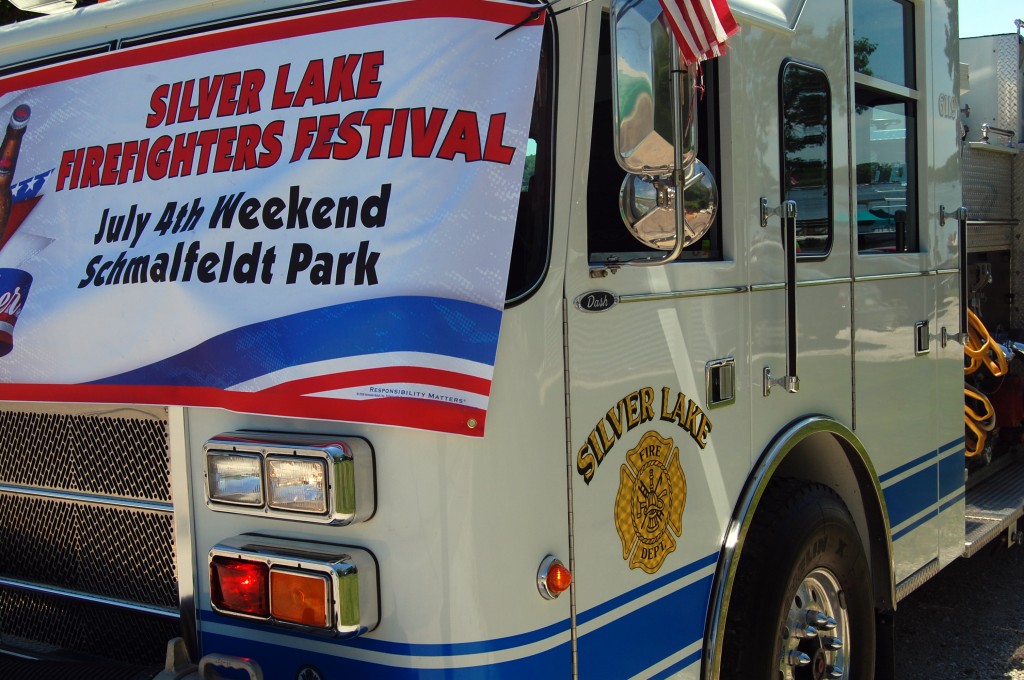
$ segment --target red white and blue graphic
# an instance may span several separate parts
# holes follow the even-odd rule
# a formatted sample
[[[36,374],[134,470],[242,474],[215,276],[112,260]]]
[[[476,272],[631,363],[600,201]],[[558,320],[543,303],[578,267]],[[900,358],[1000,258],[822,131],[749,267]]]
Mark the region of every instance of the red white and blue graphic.
[[[507,28],[528,19],[531,6],[499,0],[410,0],[351,7],[219,30],[66,62],[0,78],[0,127],[27,106],[32,116],[19,134],[8,224],[0,233],[0,284],[21,290],[10,352],[0,358],[0,398],[8,400],[137,403],[217,407],[252,413],[380,424],[483,436],[497,346],[540,47],[541,17],[495,40]],[[445,35],[445,40],[425,41],[423,35]]]

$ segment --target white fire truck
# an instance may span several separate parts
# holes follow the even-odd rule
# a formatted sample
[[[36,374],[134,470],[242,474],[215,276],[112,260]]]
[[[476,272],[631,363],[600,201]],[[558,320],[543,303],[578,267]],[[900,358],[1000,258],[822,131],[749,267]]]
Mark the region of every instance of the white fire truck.
[[[31,110],[11,184],[18,229],[0,245],[0,277],[28,297],[5,322],[14,346],[0,367],[0,677],[333,679],[358,677],[881,678],[893,674],[893,628],[898,601],[954,560],[998,538],[1014,542],[1024,500],[1024,466],[1011,454],[1013,434],[974,404],[975,428],[965,442],[964,350],[972,347],[972,390],[995,395],[1018,306],[979,284],[1008,266],[1020,213],[972,218],[961,195],[962,123],[974,155],[983,103],[961,118],[956,2],[908,0],[730,0],[741,29],[723,57],[685,69],[656,0],[467,1],[115,0],[0,27],[0,122]],[[394,339],[406,329],[436,328],[429,351]],[[964,235],[992,232],[1003,219],[1005,247],[970,246]],[[499,280],[498,304],[480,303],[477,292]],[[998,157],[1020,164],[1019,150],[1003,138]],[[986,130],[1020,128],[1020,92],[1013,122],[992,122]],[[384,242],[408,222],[416,240]],[[996,339],[965,313],[984,294],[977,311]],[[489,328],[495,348],[470,351]],[[432,311],[398,305],[430,296]]]

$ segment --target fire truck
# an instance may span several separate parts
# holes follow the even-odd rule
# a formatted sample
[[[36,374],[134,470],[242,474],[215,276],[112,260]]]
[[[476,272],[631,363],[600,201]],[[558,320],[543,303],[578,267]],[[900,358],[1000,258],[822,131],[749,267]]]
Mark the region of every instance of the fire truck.
[[[1016,543],[1024,499],[1024,466],[1014,454],[1024,397],[1011,391],[1019,298],[1008,299],[997,281],[1012,267],[1021,205],[974,191],[962,170],[975,155],[1020,168],[1020,94],[1010,95],[1011,120],[988,120],[980,94],[967,117],[953,0],[729,0],[739,28],[722,57],[687,66],[657,0],[458,1],[116,0],[78,8],[72,0],[34,6],[55,13],[0,26],[0,121],[8,126],[0,165],[0,309],[0,399],[0,677],[333,679],[354,677],[865,678],[892,676],[898,602],[951,562],[997,540]],[[1020,37],[1009,35],[1005,48],[1020,69]],[[984,216],[970,201],[986,200],[999,217]]]

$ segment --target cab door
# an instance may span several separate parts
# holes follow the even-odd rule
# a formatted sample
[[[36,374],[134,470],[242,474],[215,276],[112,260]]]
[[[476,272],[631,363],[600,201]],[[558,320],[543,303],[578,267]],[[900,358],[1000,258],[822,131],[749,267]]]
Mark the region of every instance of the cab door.
[[[581,78],[581,122],[578,130],[565,284],[570,463],[578,665],[580,677],[631,677],[683,671],[682,678],[698,676],[709,594],[727,522],[750,465],[749,403],[760,395],[749,369],[749,296],[747,292],[747,248],[739,225],[746,218],[730,203],[723,205],[717,225],[669,265],[639,266],[628,262],[659,256],[628,234],[619,210],[619,195],[625,175],[614,158],[608,9],[591,2],[586,13],[587,46]],[[719,76],[715,63],[704,68],[704,97],[698,107],[698,157],[712,170],[721,186],[728,172],[721,148]],[[652,27],[656,29],[658,2],[650,2]]]
[[[810,414],[820,414],[853,428],[853,399],[851,329],[851,281],[847,127],[847,70],[845,17],[840,6],[826,0],[808,0],[786,31],[750,30],[729,55],[726,86],[733,104],[728,139],[735,162],[735,195],[745,209],[743,225],[750,241],[748,280],[750,286],[751,373],[761,391],[750,400],[753,455],[759,456],[785,425]],[[793,249],[786,244],[786,230],[796,232]]]

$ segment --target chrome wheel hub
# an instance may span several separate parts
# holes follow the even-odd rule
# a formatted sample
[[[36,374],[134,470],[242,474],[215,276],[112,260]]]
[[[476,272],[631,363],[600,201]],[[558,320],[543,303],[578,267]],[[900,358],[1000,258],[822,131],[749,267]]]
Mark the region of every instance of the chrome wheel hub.
[[[818,680],[847,678],[847,660],[849,653],[849,622],[843,593],[834,575],[828,570],[818,568],[806,575],[791,600],[786,620],[780,633],[777,677],[781,680]]]

